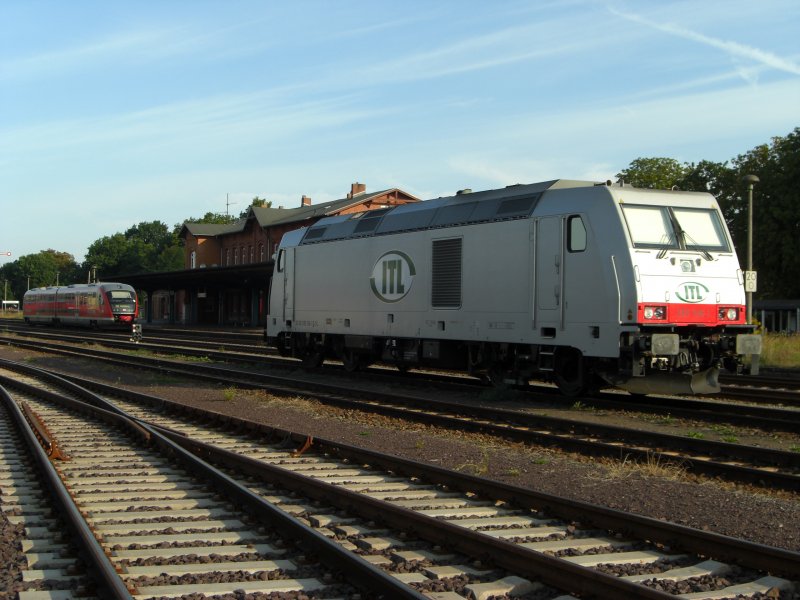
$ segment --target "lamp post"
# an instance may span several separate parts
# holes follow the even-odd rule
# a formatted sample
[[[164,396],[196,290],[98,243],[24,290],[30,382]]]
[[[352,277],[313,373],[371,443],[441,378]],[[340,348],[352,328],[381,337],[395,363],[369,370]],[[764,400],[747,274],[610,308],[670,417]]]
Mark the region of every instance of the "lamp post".
[[[755,275],[753,270],[753,189],[755,184],[761,182],[757,175],[749,174],[744,177],[743,182],[748,186],[748,228],[747,232],[748,238],[747,263],[747,269],[745,287],[746,291],[747,313],[747,323],[752,324],[753,298],[753,293],[755,290]]]

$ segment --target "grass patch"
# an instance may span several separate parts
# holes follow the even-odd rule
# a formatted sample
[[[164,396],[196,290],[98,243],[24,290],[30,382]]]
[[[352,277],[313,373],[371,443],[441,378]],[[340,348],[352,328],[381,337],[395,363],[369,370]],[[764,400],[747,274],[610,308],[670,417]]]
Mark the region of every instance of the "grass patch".
[[[472,471],[473,475],[480,476],[486,475],[489,471],[489,459],[487,450],[483,449],[481,461],[477,463],[465,463],[455,468],[455,470],[460,472],[463,471]]]
[[[223,391],[223,399],[229,402],[235,399],[236,395],[238,391],[237,388],[232,386],[227,388]]]
[[[787,368],[800,368],[800,335],[789,335],[773,333],[767,333],[762,336],[762,353],[760,359],[760,365],[764,367]]]
[[[691,438],[696,439],[701,439],[704,437],[704,433],[697,431],[688,431],[685,436]]]
[[[663,459],[659,456],[649,453],[645,460],[636,460],[626,455],[622,461],[610,459],[603,459],[599,461],[604,467],[606,472],[606,479],[623,479],[636,475],[648,478],[659,478],[671,480],[683,479],[686,474],[686,468],[681,464],[668,460]]]

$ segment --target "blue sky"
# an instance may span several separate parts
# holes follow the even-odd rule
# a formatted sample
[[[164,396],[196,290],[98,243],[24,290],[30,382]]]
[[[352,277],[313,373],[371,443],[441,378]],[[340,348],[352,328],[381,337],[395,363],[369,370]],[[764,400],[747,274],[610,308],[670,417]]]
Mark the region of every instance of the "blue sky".
[[[71,253],[80,262],[92,241],[144,221],[160,220],[170,226],[209,211],[225,212],[228,197],[237,215],[257,195],[272,200],[274,206],[296,207],[304,193],[316,203],[343,197],[353,181],[365,182],[368,192],[397,186],[423,199],[451,194],[464,187],[480,190],[559,178],[607,180],[640,156],[668,156],[680,161],[727,160],[800,126],[800,5],[796,0],[545,2],[523,1],[217,1],[5,1],[0,4],[0,251],[12,251],[10,260],[49,248]]]

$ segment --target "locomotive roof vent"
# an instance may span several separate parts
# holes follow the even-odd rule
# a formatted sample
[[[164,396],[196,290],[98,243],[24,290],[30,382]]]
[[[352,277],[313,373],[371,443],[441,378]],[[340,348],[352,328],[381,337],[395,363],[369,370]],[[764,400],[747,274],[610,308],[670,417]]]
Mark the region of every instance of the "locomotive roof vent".
[[[472,189],[468,188],[464,188],[466,189],[458,190],[456,194],[457,195],[463,195],[472,193]]]

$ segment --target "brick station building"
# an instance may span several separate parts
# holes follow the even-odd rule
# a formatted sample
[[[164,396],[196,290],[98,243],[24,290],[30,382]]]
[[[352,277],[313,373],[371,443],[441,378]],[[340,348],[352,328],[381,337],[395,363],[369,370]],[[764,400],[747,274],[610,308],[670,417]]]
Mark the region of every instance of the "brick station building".
[[[245,326],[265,325],[274,254],[284,233],[312,224],[324,217],[362,212],[418,201],[415,197],[397,188],[368,193],[364,183],[352,183],[350,192],[343,199],[317,204],[303,194],[298,208],[250,207],[244,217],[231,224],[184,223],[179,234],[184,246],[185,270],[163,273],[152,273],[114,278],[136,288],[146,299],[142,321],[149,323],[170,323]]]

